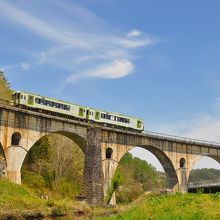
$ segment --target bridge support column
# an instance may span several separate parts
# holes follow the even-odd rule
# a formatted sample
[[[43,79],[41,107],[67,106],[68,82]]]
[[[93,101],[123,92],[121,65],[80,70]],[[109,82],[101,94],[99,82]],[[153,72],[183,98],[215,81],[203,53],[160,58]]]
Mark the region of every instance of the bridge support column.
[[[186,168],[180,168],[177,170],[177,174],[179,179],[179,192],[184,193],[188,192],[187,181],[187,172]]]
[[[104,194],[106,198],[108,191],[108,190],[111,186],[112,182],[112,179],[115,173],[115,171],[117,167],[118,163],[111,159],[106,159],[103,161],[104,169]],[[111,205],[116,205],[116,197],[115,192],[113,192],[112,197],[109,203]]]
[[[11,146],[5,150],[5,155],[7,163],[6,174],[6,178],[15,183],[20,184],[21,184],[21,167],[24,159],[27,153],[22,147],[18,146]]]
[[[88,128],[87,133],[87,142],[85,156],[84,172],[83,183],[82,193],[85,197],[86,201],[91,205],[103,205],[104,203],[103,182],[102,159],[101,152],[101,130],[97,128]]]

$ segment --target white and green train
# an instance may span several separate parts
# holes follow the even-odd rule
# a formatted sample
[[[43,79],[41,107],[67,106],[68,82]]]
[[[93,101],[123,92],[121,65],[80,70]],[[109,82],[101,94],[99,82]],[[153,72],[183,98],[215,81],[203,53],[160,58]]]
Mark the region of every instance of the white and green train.
[[[109,112],[92,108],[87,107],[62,101],[63,100],[58,100],[39,95],[33,94],[28,92],[18,91],[13,92],[13,101],[14,105],[18,107],[40,112],[53,115],[57,115],[63,117],[67,117],[72,119],[94,123],[98,123],[103,126],[107,126],[129,130],[134,130],[140,132],[144,130],[144,121],[138,118],[126,116],[118,113]]]

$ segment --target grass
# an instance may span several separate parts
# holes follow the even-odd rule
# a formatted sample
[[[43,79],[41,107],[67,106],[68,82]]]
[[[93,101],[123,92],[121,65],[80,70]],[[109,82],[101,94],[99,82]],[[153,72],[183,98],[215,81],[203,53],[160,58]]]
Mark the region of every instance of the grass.
[[[0,179],[0,219],[21,219],[29,217],[54,216],[71,214],[72,215],[76,214],[80,212],[87,213],[91,213],[91,209],[85,203],[81,202],[77,202],[72,200],[68,198],[65,198],[61,200],[50,199],[46,200],[39,197],[29,189],[23,186],[18,185],[10,182],[4,179]]]
[[[220,219],[220,194],[188,194],[158,195],[152,194],[143,196],[128,207],[128,209],[124,211],[119,214],[113,216],[102,218],[97,218],[97,220],[106,220],[104,219],[113,220],[149,220],[202,220],[211,220]]]

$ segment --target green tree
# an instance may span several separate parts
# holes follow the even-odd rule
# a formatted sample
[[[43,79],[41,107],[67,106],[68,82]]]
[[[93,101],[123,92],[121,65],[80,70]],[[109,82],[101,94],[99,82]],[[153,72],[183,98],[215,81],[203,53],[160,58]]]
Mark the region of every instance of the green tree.
[[[12,92],[10,89],[10,86],[2,71],[0,71],[0,99],[9,100],[11,100],[11,96]]]
[[[166,187],[166,179],[164,173],[159,172],[150,164],[149,164],[144,160],[134,157],[129,153],[128,153],[123,156],[123,157],[120,162],[117,169],[116,173],[120,173],[121,179],[119,186],[117,186],[116,193],[117,202],[120,203],[129,203],[137,198],[145,191],[161,189]],[[111,187],[110,189],[112,190],[115,188]]]
[[[83,173],[84,163],[84,156],[82,150],[75,144],[69,139],[60,135],[56,134],[51,134],[40,139],[31,149],[28,154],[22,167],[22,182],[40,194],[47,194],[51,196],[67,196],[73,199],[75,195],[79,195],[81,189]]]

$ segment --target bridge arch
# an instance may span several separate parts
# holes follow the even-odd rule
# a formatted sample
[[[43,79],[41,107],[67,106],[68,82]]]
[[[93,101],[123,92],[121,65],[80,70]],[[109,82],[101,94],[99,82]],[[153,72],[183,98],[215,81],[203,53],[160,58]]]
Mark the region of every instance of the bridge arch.
[[[166,154],[165,152],[161,150],[154,146],[144,145],[145,146],[140,146],[140,147],[145,149],[152,153],[159,161],[163,168],[165,172],[167,178],[168,188],[172,190],[178,185],[178,178],[173,164],[170,159]]]
[[[212,189],[206,188],[205,186],[211,184],[211,185],[217,182],[219,183],[220,182],[220,178],[217,176],[220,176],[220,156],[218,155],[203,155],[205,156],[200,156],[194,163],[189,173],[188,180],[188,184],[187,182],[189,192],[195,192],[197,189],[199,185],[204,187],[205,191],[203,192],[211,192]],[[217,171],[217,175],[216,173]]]
[[[53,191],[56,189],[59,193],[63,193],[68,194],[67,192],[73,193],[73,192],[81,189],[82,183],[82,177],[84,166],[84,160],[85,140],[81,137],[75,134],[69,132],[60,132],[55,132],[45,135],[36,141],[34,145],[30,148],[25,157],[21,167],[21,182],[31,186],[35,185],[35,188],[39,188],[39,192],[43,193],[40,191],[42,187]],[[39,179],[38,183],[30,179],[31,175],[32,176],[37,179]],[[42,145],[36,142],[43,140]],[[69,194],[74,198],[75,194]],[[77,178],[78,182],[73,180]],[[61,188],[64,189],[62,192]],[[79,169],[74,169],[77,167]],[[72,181],[71,183],[70,178]]]
[[[86,141],[86,139],[79,135],[75,133],[67,131],[57,131],[49,133],[43,135],[37,139],[30,145],[32,146],[29,146],[27,151],[26,152],[25,156],[22,161],[20,166],[20,170],[22,166],[25,158],[26,157],[28,152],[32,149],[33,146],[35,146],[35,144],[43,138],[52,134],[58,134],[67,138],[74,142],[82,151],[85,155]]]
[[[155,146],[145,145],[141,145],[139,146],[132,146],[128,147],[124,146],[124,151],[119,150],[119,153],[118,153],[114,151],[118,151],[112,147],[113,151],[112,157],[104,159],[104,170],[105,184],[104,190],[106,194],[107,190],[111,183],[111,180],[114,175],[123,156],[131,150],[137,147],[137,148],[141,148],[146,150],[153,154],[157,159],[160,163],[163,168],[166,175],[167,182],[167,186],[170,190],[175,191],[178,189],[178,183],[179,185],[177,173],[171,160],[166,153]],[[115,193],[114,193],[110,202],[110,204],[116,204],[116,198]],[[123,148],[123,147],[119,145],[120,149]],[[109,147],[105,149],[107,150]]]
[[[21,184],[21,168],[23,164],[25,158],[27,154],[37,141],[38,141],[45,136],[52,134],[59,134],[66,137],[70,139],[78,145],[81,150],[85,153],[86,143],[87,143],[86,139],[82,136],[74,132],[59,130],[57,130],[57,131],[45,133],[34,133],[28,137],[27,135],[22,139],[22,136],[15,134],[16,138],[15,138],[17,142],[13,142],[17,145],[13,145],[6,149],[5,154],[6,154],[7,164],[7,178],[16,183]],[[25,143],[23,140],[24,139],[28,140]],[[17,137],[21,138],[18,141]],[[25,146],[22,145],[24,144]]]

